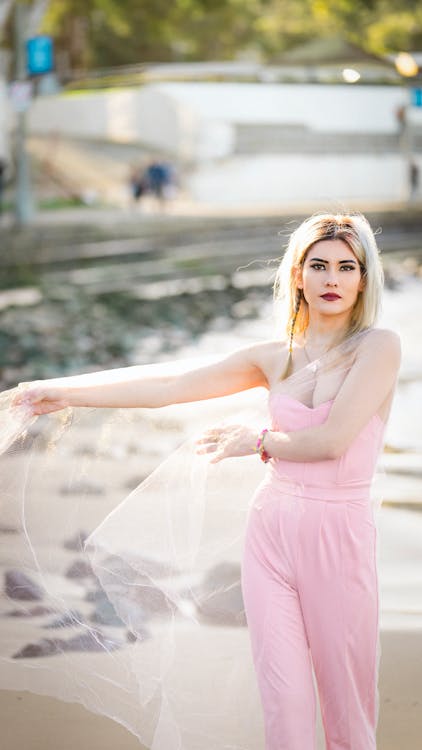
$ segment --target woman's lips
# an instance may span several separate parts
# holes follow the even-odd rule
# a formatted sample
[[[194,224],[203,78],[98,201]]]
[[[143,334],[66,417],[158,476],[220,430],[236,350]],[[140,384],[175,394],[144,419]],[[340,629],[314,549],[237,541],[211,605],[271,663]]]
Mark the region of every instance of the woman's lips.
[[[332,293],[328,293],[320,296],[325,300],[330,301],[334,301],[341,298],[339,295]]]

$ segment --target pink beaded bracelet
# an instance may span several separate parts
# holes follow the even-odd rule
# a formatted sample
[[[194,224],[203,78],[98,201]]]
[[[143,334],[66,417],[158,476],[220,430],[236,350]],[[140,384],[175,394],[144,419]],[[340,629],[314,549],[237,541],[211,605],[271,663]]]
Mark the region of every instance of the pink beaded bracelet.
[[[265,435],[270,431],[266,428],[264,428],[259,435],[256,445],[255,450],[259,455],[262,461],[266,463],[270,460],[270,456],[264,447],[264,443]]]

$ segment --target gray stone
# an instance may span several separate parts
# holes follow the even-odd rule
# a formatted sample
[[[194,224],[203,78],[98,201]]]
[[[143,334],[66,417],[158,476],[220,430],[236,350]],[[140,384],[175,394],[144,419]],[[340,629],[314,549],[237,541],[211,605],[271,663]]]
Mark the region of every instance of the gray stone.
[[[126,625],[117,614],[113,605],[107,597],[104,597],[98,604],[94,612],[91,617],[91,621],[101,625],[116,627],[122,627]]]
[[[83,623],[83,617],[78,611],[74,610],[70,610],[64,613],[59,617],[43,626],[46,629],[56,629],[68,627],[77,627]]]
[[[77,532],[74,536],[64,541],[63,546],[65,549],[79,552],[83,551],[83,546],[85,542],[89,535],[86,531],[80,530],[82,531]]]
[[[85,578],[93,576],[92,568],[88,560],[79,559],[74,561],[66,571],[65,576],[72,579],[78,579]]]
[[[82,495],[99,496],[105,494],[105,486],[83,479],[75,481],[71,481],[67,484],[61,486],[59,491],[61,495]]]
[[[6,613],[7,616],[12,617],[26,618],[33,617],[38,617],[48,615],[57,614],[57,610],[51,607],[40,605],[38,605],[29,609],[19,609],[10,611]]]
[[[28,575],[19,570],[7,570],[5,573],[5,592],[8,597],[15,600],[28,601],[41,601],[44,597],[44,592],[39,585],[32,580]]]
[[[49,639],[42,639],[35,643],[31,643],[26,645],[12,656],[15,659],[28,658],[38,658],[62,653],[75,651],[84,652],[99,652],[104,651],[108,652],[120,648],[122,644],[108,638],[100,631],[93,629],[89,629],[84,632],[77,635],[72,638],[67,640],[55,638]]]

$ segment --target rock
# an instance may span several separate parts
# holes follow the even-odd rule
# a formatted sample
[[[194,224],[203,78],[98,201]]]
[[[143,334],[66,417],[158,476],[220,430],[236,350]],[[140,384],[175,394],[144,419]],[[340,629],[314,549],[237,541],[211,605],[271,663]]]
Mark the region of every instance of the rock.
[[[74,651],[89,652],[110,651],[118,649],[122,644],[108,638],[99,630],[89,629],[84,632],[77,635],[72,638],[67,640],[55,638],[51,639],[42,639],[35,643],[28,644],[19,651],[14,654],[12,658],[16,659],[25,658],[36,658]]]
[[[106,596],[101,600],[100,600],[94,612],[91,616],[90,620],[98,624],[115,627],[123,627],[125,624],[116,613],[113,605]]]
[[[209,570],[205,576],[200,588],[212,591],[226,587],[231,583],[235,583],[240,580],[240,565],[226,562],[222,562]]]
[[[210,595],[197,599],[197,610],[199,615],[208,622],[218,625],[223,625],[246,626],[246,620],[240,582],[233,584],[223,591],[217,591]]]
[[[105,593],[103,589],[96,589],[87,592],[84,598],[85,601],[94,603],[102,601],[105,599],[107,599],[107,595]]]
[[[148,474],[139,474],[135,476],[134,476],[130,479],[124,482],[123,487],[125,489],[133,490],[139,486],[148,476]]]
[[[83,551],[83,546],[85,542],[89,535],[86,531],[80,530],[82,531],[77,532],[74,536],[64,541],[63,546],[65,549],[79,552]]]
[[[48,656],[59,653],[63,650],[59,646],[59,644],[56,639],[43,639],[36,643],[31,643],[26,645],[19,651],[14,654],[12,658],[16,659],[25,658],[34,658]]]
[[[118,649],[122,644],[105,636],[101,631],[90,629],[78,635],[66,641],[61,642],[65,645],[64,651],[106,651],[107,652]]]
[[[86,560],[80,559],[74,561],[69,568],[65,571],[65,577],[73,579],[78,579],[90,577],[94,575],[90,563]]]
[[[246,620],[242,595],[240,577],[240,565],[224,562],[209,570],[202,583],[190,592],[197,607],[198,614],[205,620],[214,624],[246,626]]]
[[[88,495],[92,496],[97,495],[105,495],[105,490],[104,486],[84,479],[80,480],[74,481],[60,487],[59,491],[61,495]]]
[[[54,614],[58,614],[56,609],[46,606],[38,605],[29,609],[22,610],[22,609],[17,610],[13,610],[7,613],[6,612],[6,616],[13,617],[36,617]]]
[[[126,639],[128,643],[142,642],[146,640],[151,637],[151,632],[146,628],[144,628],[140,631],[135,632],[128,630],[126,634]]]
[[[112,583],[120,579],[131,583],[139,581],[166,577],[179,574],[179,571],[174,570],[168,562],[151,558],[140,556],[133,556],[127,559],[123,559],[116,555],[111,555],[105,559],[101,565],[102,575],[102,579],[106,582]]]
[[[5,572],[5,592],[8,597],[15,600],[28,601],[38,601],[42,600],[44,596],[44,592],[39,585],[34,582],[28,575],[19,570],[9,570]]]
[[[14,535],[19,533],[19,529],[18,528],[6,525],[0,524],[0,534],[7,535]]]
[[[176,613],[177,607],[164,593],[161,589],[149,584],[150,585],[140,585],[131,591],[133,601],[137,605],[141,605],[142,610],[147,618],[152,618]]]
[[[55,629],[67,627],[73,627],[81,625],[84,621],[82,615],[78,611],[70,610],[66,612],[58,618],[47,624],[43,626],[46,629]]]

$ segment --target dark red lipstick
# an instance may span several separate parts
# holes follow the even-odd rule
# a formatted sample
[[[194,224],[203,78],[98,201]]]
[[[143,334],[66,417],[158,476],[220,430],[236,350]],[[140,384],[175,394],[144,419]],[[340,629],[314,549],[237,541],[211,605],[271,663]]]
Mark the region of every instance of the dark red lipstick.
[[[320,296],[325,300],[328,301],[334,301],[341,298],[340,296],[334,293],[327,293],[323,295]]]

